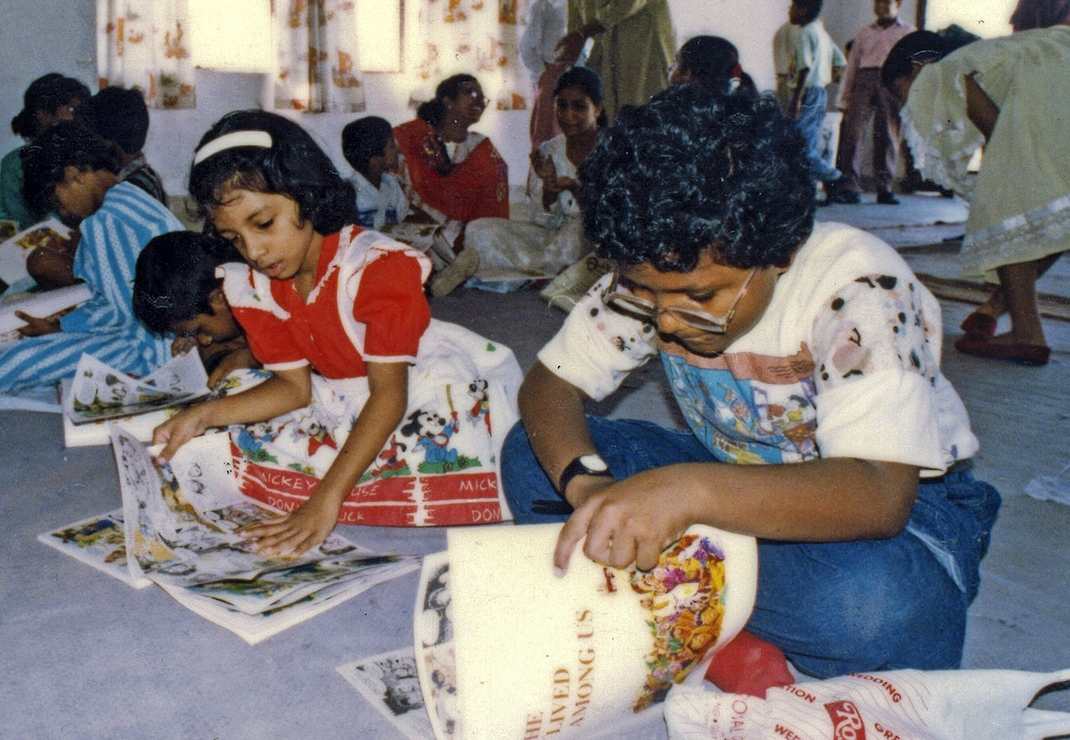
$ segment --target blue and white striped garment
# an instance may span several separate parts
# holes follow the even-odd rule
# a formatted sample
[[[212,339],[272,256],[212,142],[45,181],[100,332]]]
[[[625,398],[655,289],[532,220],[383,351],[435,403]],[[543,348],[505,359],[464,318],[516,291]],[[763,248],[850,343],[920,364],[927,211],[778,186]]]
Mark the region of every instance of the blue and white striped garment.
[[[81,238],[76,251],[73,268],[75,276],[84,280],[94,293],[92,298],[61,319],[62,332],[23,339],[0,348],[0,393],[34,385],[53,383],[63,378],[72,377],[82,353],[89,353],[108,365],[129,374],[146,375],[170,359],[170,339],[154,336],[137,319],[132,310],[132,290],[137,257],[148,242],[160,234],[184,229],[182,225],[168,209],[135,185],[124,182],[112,187],[105,195],[102,207],[81,223]]]

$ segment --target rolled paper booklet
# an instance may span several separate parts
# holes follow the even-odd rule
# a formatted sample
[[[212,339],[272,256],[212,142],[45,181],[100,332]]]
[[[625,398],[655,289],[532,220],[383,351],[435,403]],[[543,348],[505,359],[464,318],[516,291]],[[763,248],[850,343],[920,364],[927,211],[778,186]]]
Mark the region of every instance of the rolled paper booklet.
[[[583,737],[629,720],[635,714],[663,701],[673,685],[688,679],[699,682],[711,657],[744,628],[754,604],[757,579],[757,545],[753,538],[695,525],[661,554],[657,566],[649,572],[606,567],[589,560],[577,548],[565,577],[555,577],[551,559],[562,524],[457,528],[448,531],[448,551],[425,558],[414,616],[415,649],[422,690],[437,740],[491,738],[506,740]]]

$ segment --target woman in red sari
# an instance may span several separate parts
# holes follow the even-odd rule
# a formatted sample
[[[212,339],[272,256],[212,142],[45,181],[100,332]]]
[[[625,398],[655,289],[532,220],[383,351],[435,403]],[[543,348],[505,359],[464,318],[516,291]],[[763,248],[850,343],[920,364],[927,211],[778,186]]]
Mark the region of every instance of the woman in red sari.
[[[434,99],[419,106],[416,119],[396,127],[395,134],[401,152],[405,159],[404,181],[415,204],[442,222],[449,219],[464,222],[484,217],[509,218],[508,166],[488,138],[467,129],[479,121],[487,103],[478,81],[472,75],[460,74],[446,79],[438,85]]]

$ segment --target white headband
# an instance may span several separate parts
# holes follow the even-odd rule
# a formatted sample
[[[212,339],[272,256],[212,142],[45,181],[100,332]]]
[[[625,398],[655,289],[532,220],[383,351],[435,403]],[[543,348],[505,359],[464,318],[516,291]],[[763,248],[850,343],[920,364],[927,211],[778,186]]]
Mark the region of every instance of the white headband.
[[[255,130],[235,131],[224,135],[209,142],[195,152],[193,164],[196,165],[220,152],[231,148],[242,147],[250,147],[271,148],[273,142],[270,134],[264,131]]]

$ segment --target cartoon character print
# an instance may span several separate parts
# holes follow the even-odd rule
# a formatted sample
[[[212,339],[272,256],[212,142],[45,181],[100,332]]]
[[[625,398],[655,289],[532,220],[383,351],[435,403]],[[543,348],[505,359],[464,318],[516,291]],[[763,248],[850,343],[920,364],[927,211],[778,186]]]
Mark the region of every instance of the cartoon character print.
[[[232,429],[232,439],[245,457],[253,462],[277,462],[277,458],[269,453],[263,443],[272,441],[275,437],[272,423],[268,421],[238,426]]]
[[[407,469],[406,461],[401,456],[408,448],[404,443],[397,440],[396,434],[392,434],[390,440],[377,457],[377,461],[369,472],[370,477],[382,477],[386,474]]]
[[[815,323],[815,356],[820,359],[816,374],[820,382],[828,387],[837,387],[847,380],[894,367],[917,374],[934,384],[938,369],[938,351],[932,343],[939,329],[923,311],[921,292],[914,282],[892,275],[863,275],[835,294]]]
[[[337,444],[327,428],[322,423],[317,420],[313,420],[308,423],[295,429],[295,434],[299,437],[307,437],[308,444],[307,453],[309,457],[313,456],[321,447],[327,447],[334,450],[338,449]]]
[[[450,446],[450,439],[459,429],[457,412],[452,413],[449,420],[435,412],[417,409],[408,416],[408,422],[401,429],[402,436],[416,437],[415,449],[423,449],[426,463],[433,465],[441,464],[447,471],[458,461],[458,451]]]
[[[478,424],[481,417],[486,427],[487,433],[491,435],[491,421],[489,412],[490,408],[488,385],[488,381],[483,379],[477,379],[468,384],[467,393],[475,402],[469,412],[469,418],[474,424]]]

